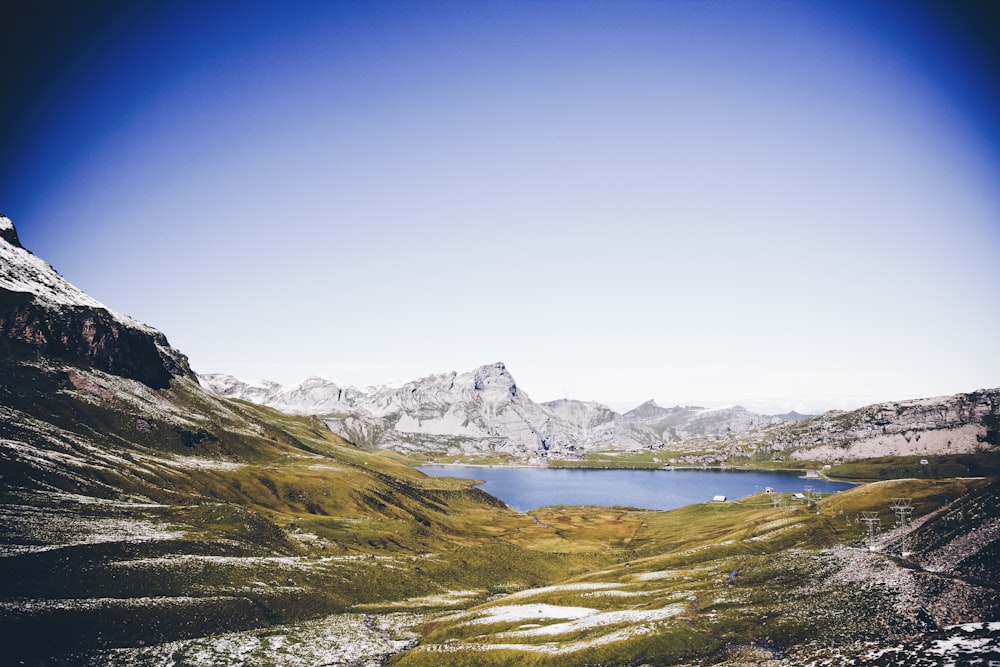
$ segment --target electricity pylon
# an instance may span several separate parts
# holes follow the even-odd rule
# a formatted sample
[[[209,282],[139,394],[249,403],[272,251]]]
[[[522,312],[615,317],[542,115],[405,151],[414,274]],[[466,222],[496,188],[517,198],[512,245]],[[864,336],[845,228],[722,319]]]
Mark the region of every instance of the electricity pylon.
[[[870,551],[874,551],[874,545],[876,530],[876,526],[880,525],[881,520],[877,511],[866,511],[862,513],[861,520],[867,524],[868,536],[868,546]]]
[[[913,510],[911,498],[894,498],[891,507],[896,515],[897,521],[897,526],[900,530],[901,536],[901,555],[907,555],[906,543],[908,535],[908,529],[910,525],[910,516]]]

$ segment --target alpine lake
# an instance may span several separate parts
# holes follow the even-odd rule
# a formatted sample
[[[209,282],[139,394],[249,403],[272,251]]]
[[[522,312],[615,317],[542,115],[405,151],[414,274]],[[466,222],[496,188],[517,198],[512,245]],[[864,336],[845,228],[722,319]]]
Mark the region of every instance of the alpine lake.
[[[519,513],[546,506],[591,506],[628,507],[653,510],[669,510],[692,504],[717,500],[721,497],[731,501],[771,489],[777,494],[800,493],[814,497],[817,493],[825,495],[851,488],[854,484],[804,476],[803,472],[787,471],[760,471],[701,469],[597,469],[500,466],[424,465],[418,468],[427,475],[481,480],[479,488],[503,501]]]

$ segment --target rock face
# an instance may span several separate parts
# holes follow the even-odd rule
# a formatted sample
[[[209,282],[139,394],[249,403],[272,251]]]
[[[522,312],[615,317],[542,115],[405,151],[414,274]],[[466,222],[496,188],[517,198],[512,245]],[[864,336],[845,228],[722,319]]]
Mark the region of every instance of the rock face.
[[[604,448],[610,443],[616,443],[616,449],[627,450],[647,449],[660,446],[662,441],[658,434],[648,426],[617,413],[600,403],[563,399],[542,404],[543,409],[552,417],[551,426],[558,426],[569,432],[572,444],[584,450]],[[549,436],[552,441],[558,440],[558,435],[554,433]]]
[[[950,396],[874,404],[848,412],[834,411],[807,419],[742,431],[688,438],[680,443],[679,448],[693,453],[680,457],[682,463],[712,464],[724,462],[732,457],[754,456],[816,461],[829,463],[893,456],[933,456],[966,454],[981,450],[1000,450],[1000,389],[993,388]]]
[[[701,436],[743,432],[766,426],[782,423],[786,420],[778,416],[763,415],[752,412],[741,406],[705,410],[694,414],[687,420],[675,429],[678,439],[683,440]]]
[[[740,406],[712,409],[694,406],[677,406],[670,408],[661,407],[651,400],[624,414],[630,420],[640,422],[650,427],[666,442],[677,442],[693,438],[742,432],[794,420],[792,416],[763,415],[752,412]]]
[[[69,283],[50,266],[22,247],[9,218],[0,217],[0,339],[9,353],[42,355],[71,363],[82,364],[139,381],[153,388],[166,388],[174,376],[194,377],[185,356],[171,347],[161,332],[114,312]]]
[[[778,431],[771,447],[774,451],[791,450],[792,458],[820,460],[851,460],[887,456],[913,456],[967,453],[983,447],[1000,447],[1000,389],[986,389],[969,393],[943,397],[876,404],[848,412],[832,412]]]

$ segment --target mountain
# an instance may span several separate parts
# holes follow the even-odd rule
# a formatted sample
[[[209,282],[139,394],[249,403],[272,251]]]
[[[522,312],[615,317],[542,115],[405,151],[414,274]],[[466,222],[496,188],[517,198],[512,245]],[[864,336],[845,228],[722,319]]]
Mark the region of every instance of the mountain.
[[[947,396],[874,404],[850,411],[833,411],[797,421],[762,426],[755,429],[700,435],[683,441],[678,448],[693,453],[678,457],[678,462],[704,464],[718,463],[749,457],[753,460],[786,459],[790,461],[817,462],[829,464],[889,457],[953,457],[1000,451],[1000,387]]]
[[[671,441],[680,439],[676,432],[677,427],[682,426],[695,415],[702,412],[705,408],[690,406],[677,406],[670,408],[664,408],[656,404],[654,400],[650,400],[623,414],[630,419],[645,424],[655,431],[664,441]]]
[[[741,406],[708,409],[694,406],[678,406],[671,408],[661,407],[651,400],[625,413],[625,418],[645,424],[654,430],[667,443],[680,441],[699,437],[746,431],[784,422],[799,420],[806,417],[795,413],[785,415],[762,415],[748,410]]]
[[[545,456],[570,459],[590,451],[608,449],[627,451],[661,449],[664,445],[689,438],[744,431],[787,421],[793,417],[759,415],[740,407],[713,409],[690,407],[660,408],[652,400],[622,415],[599,403],[566,399],[542,403],[534,402],[517,384],[503,363],[498,362],[461,374],[455,372],[425,377],[398,387],[347,388],[315,376],[290,389],[273,382],[247,383],[225,374],[200,375],[201,384],[221,396],[246,400],[294,414],[322,415],[329,428],[346,439],[368,449],[390,449],[402,452],[437,452],[479,454],[504,453],[519,457]]]
[[[352,388],[314,377],[291,389],[269,382],[251,385],[225,375],[200,375],[201,384],[220,395],[266,405],[291,413],[321,415],[329,428],[345,439],[366,448],[408,452],[488,455],[502,452],[518,458],[545,457],[570,460],[598,450],[668,450],[671,463],[686,465],[732,465],[779,460],[830,463],[887,457],[965,456],[1000,443],[1000,388],[950,396],[875,404],[847,412],[831,411],[822,415],[761,415],[740,406],[707,409],[699,406],[660,407],[652,399],[621,415],[600,403],[570,400],[534,403],[500,362],[468,372],[429,376],[398,387]]]
[[[535,403],[517,384],[503,363],[497,362],[463,373],[454,372],[428,376],[397,387],[376,387],[361,389],[340,386],[328,380],[312,377],[296,387],[284,388],[273,383],[247,384],[223,374],[200,375],[201,384],[220,395],[259,403],[294,414],[319,414],[333,431],[348,440],[369,449],[391,449],[402,452],[504,453],[519,457],[542,456],[568,456],[599,448],[634,449],[655,447],[660,439],[648,428],[630,422],[603,405],[576,401],[559,401],[543,404]]]
[[[185,356],[171,347],[161,332],[113,311],[69,283],[50,266],[22,247],[10,218],[0,216],[0,338],[15,342],[20,350],[72,362],[82,362],[101,370],[139,381],[152,388],[166,388],[173,377],[195,378]]]

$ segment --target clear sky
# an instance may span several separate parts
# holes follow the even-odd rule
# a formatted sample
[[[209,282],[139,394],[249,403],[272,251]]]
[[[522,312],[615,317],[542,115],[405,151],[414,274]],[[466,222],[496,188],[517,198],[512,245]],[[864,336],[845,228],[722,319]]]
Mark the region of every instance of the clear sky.
[[[13,218],[23,243],[78,286],[113,308],[162,329],[198,370],[292,383],[314,374],[353,385],[382,384],[501,361],[536,401],[568,397],[616,404],[697,402],[807,409],[968,391],[1000,385],[1000,87],[991,41],[1000,28],[987,3],[690,1],[636,2],[7,2],[0,178],[0,211]]]

